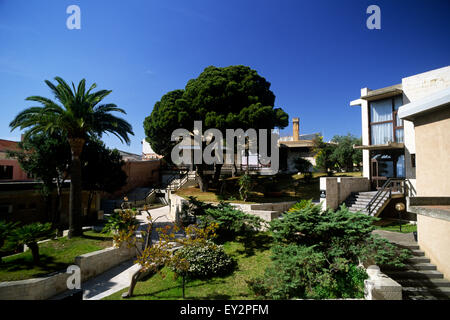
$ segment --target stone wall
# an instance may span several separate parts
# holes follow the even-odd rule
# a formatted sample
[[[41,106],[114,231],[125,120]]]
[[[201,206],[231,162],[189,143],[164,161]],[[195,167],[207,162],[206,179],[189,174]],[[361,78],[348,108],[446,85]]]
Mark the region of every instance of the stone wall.
[[[0,300],[43,300],[48,299],[67,290],[67,279],[70,275],[64,271],[45,277],[39,278],[16,281],[0,282]],[[81,281],[83,282],[102,273],[115,266],[136,256],[136,249],[123,246],[119,248],[112,247],[86,254],[76,257],[74,264],[80,267],[81,273]]]
[[[296,201],[288,201],[290,202],[270,203],[244,204],[238,203],[229,203],[234,207],[244,212],[258,216],[267,221],[271,221],[277,218],[284,212],[288,210]],[[183,203],[187,203],[187,200],[169,191],[169,216],[173,221],[178,221],[178,216],[181,212],[182,207]]]
[[[323,209],[329,208],[334,210],[338,208],[342,202],[344,202],[347,198],[353,192],[362,192],[370,190],[370,182],[368,178],[362,177],[320,177],[320,189],[322,195],[322,191],[325,191],[325,197],[321,197],[321,202]]]

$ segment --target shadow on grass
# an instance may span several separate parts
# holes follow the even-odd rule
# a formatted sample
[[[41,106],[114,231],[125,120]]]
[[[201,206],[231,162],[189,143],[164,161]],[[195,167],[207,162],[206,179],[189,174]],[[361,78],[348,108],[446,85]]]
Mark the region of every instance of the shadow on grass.
[[[34,264],[30,253],[30,256],[20,257],[16,258],[11,261],[3,261],[0,265],[0,272],[8,272],[29,271],[31,277],[44,277],[56,272],[67,269],[68,263],[55,262],[54,258],[50,256],[43,254],[40,255],[40,263],[37,265]]]
[[[243,250],[237,250],[236,253],[243,254],[248,257],[255,255],[257,251],[264,251],[270,249],[273,239],[269,234],[265,233],[259,233],[257,234],[251,234],[244,237],[238,238],[238,241],[242,243],[244,246]]]
[[[134,294],[133,297],[150,297],[168,299],[181,299],[182,297],[181,292],[182,288],[182,284],[180,283],[163,289],[148,293],[142,294]],[[206,285],[208,286],[212,286],[220,284],[224,284],[225,280],[214,279],[207,282],[203,280],[199,283],[194,284],[189,282],[186,283],[185,288],[186,291],[190,289],[201,287]],[[180,289],[180,295],[160,296],[158,295],[175,289]],[[196,300],[205,299],[209,298],[191,296],[187,295],[185,299],[192,299]],[[227,299],[225,298],[216,298],[219,299]],[[210,294],[212,295],[207,296],[214,296],[214,294]],[[225,296],[227,295],[220,295]],[[217,295],[215,296],[221,296]]]

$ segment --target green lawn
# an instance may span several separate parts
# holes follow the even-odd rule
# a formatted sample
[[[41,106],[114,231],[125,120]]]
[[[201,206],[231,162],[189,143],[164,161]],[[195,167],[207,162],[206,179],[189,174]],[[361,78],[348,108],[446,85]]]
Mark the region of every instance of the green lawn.
[[[31,251],[24,252],[13,256],[2,258],[3,262],[0,265],[0,282],[5,281],[10,281],[21,280],[44,276],[50,273],[66,269],[69,265],[73,264],[76,256],[87,253],[103,249],[112,246],[112,239],[111,235],[96,233],[92,231],[85,231],[83,237],[76,237],[69,240],[67,237],[60,238],[39,244],[41,262],[39,266],[33,266]]]
[[[204,299],[229,299],[234,300],[257,299],[248,288],[246,281],[254,277],[263,275],[266,268],[270,261],[270,257],[271,253],[269,247],[271,238],[265,234],[260,234],[255,240],[251,241],[246,240],[230,242],[225,243],[224,247],[225,251],[237,261],[237,266],[234,272],[228,276],[214,278],[207,280],[192,280],[187,283],[185,294],[187,299],[201,300]],[[164,268],[160,271],[166,275],[163,277],[158,273],[143,282],[138,282],[135,288],[134,295],[131,299],[138,300],[161,300],[182,299],[182,292],[181,279],[174,279],[173,274],[168,268]],[[103,299],[105,300],[121,300],[121,294],[129,289],[125,289]]]
[[[397,221],[393,221],[387,220],[389,221],[385,221],[381,220],[383,221],[378,222],[376,228],[380,230],[391,231],[396,232],[407,233],[416,232],[417,230],[417,225],[413,224],[405,223],[401,223]],[[400,229],[400,225],[401,227],[401,232]]]

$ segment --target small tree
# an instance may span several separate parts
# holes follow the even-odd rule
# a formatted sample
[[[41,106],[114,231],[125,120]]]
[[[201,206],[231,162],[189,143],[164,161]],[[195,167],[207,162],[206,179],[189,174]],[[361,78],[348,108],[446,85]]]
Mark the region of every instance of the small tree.
[[[333,153],[336,146],[337,145],[324,142],[322,136],[316,136],[313,140],[314,145],[313,150],[315,154],[316,166],[319,169],[323,171],[329,175],[333,175],[332,169],[336,166],[336,162],[333,157]]]
[[[251,191],[252,185],[251,176],[247,173],[244,174],[244,175],[240,177],[238,182],[240,187],[239,190],[239,192],[241,200],[246,201],[247,201],[249,195]]]
[[[295,167],[298,171],[299,172],[304,175],[304,177],[305,181],[309,182],[312,176],[311,170],[312,166],[312,163],[308,160],[304,158],[301,157],[295,160]]]
[[[12,234],[14,229],[17,225],[19,223],[8,222],[1,220],[0,221],[0,249],[2,248],[5,243],[5,242]],[[0,255],[0,263],[2,262],[1,257]]]
[[[25,245],[29,247],[31,251],[33,258],[33,263],[37,266],[40,262],[39,250],[38,241],[42,240],[49,236],[51,231],[51,224],[49,223],[41,224],[43,223],[33,223],[31,224],[25,225],[16,229],[12,235],[13,241],[19,245]]]
[[[358,165],[362,160],[362,150],[353,148],[354,145],[361,145],[361,140],[350,134],[343,136],[337,135],[333,137],[332,142],[336,144],[331,157],[334,162],[338,165],[340,169],[349,172],[353,171],[354,164]]]

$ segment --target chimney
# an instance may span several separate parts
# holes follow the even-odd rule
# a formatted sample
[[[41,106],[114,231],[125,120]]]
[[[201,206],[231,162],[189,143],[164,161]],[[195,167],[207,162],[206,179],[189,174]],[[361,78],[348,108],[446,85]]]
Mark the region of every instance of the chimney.
[[[24,134],[21,134],[21,140],[19,141],[23,142],[24,138]]]
[[[298,141],[299,139],[299,118],[293,118],[293,141]]]

